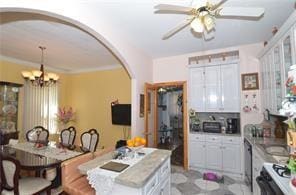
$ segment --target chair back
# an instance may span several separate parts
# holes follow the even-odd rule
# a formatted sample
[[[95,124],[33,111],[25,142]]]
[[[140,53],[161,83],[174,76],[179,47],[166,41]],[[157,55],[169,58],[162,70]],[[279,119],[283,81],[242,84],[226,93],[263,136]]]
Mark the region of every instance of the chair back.
[[[19,194],[18,185],[19,185],[19,181],[20,165],[19,161],[13,158],[14,157],[4,156],[0,155],[0,166],[1,174],[0,172],[1,178],[1,188],[3,189],[10,190],[8,191],[14,190],[14,194]]]
[[[74,145],[75,138],[76,136],[76,132],[75,127],[72,126],[68,128],[61,131],[60,137],[61,139],[61,144],[65,146],[69,146]]]
[[[82,150],[86,152],[90,151],[91,152],[95,152],[97,145],[99,141],[99,133],[95,130],[97,129],[90,129],[89,131],[85,132],[81,135],[81,138]]]
[[[27,141],[35,143],[46,143],[48,142],[49,132],[48,130],[41,126],[37,126],[32,129],[28,131],[27,130],[26,137]]]

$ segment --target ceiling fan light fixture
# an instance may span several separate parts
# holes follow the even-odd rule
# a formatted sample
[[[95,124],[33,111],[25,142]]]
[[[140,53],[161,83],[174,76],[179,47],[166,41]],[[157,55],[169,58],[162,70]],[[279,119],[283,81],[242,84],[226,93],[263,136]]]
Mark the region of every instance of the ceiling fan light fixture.
[[[200,17],[195,18],[193,21],[192,21],[190,25],[192,29],[196,32],[201,33],[204,31],[204,26]]]
[[[215,21],[213,17],[209,14],[208,14],[204,16],[203,21],[205,26],[207,30],[207,31],[211,31],[214,27],[215,25]]]

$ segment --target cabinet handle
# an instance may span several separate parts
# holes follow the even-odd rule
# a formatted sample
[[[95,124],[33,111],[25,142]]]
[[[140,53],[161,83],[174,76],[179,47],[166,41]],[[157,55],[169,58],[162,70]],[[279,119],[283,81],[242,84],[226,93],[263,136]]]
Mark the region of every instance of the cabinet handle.
[[[164,189],[161,189],[160,194],[161,195],[165,194],[164,193]]]

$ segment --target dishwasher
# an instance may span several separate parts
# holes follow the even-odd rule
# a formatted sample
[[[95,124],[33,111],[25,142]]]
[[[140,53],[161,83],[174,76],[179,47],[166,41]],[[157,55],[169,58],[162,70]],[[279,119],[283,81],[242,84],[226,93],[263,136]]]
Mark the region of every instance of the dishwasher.
[[[245,180],[247,184],[247,185],[251,187],[251,192],[253,192],[252,179],[252,146],[247,139],[244,139],[244,160],[245,168],[244,173],[245,171]]]

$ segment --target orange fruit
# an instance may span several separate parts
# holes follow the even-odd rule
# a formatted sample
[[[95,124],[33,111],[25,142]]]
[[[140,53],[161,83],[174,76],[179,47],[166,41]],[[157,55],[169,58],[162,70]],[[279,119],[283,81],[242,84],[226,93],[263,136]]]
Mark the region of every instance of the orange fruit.
[[[129,139],[128,141],[127,139],[127,146],[129,147],[133,147],[134,145],[134,141]]]
[[[134,145],[136,147],[140,146],[142,144],[139,142],[135,142]]]
[[[146,143],[146,139],[145,138],[141,138],[141,141],[140,141],[142,145],[145,145]]]
[[[136,142],[140,142],[141,140],[141,138],[139,137],[135,137],[134,140]]]

